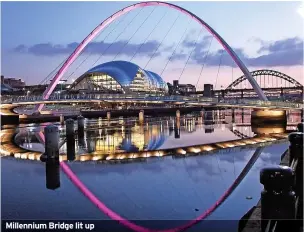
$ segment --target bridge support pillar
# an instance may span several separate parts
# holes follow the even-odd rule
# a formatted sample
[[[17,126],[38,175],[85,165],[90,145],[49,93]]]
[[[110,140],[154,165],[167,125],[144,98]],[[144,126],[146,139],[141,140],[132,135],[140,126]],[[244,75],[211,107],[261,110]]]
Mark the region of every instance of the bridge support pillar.
[[[139,123],[142,124],[144,123],[144,110],[140,110],[139,115]]]
[[[110,120],[111,118],[111,112],[107,112],[107,120]]]
[[[286,112],[285,110],[264,110],[258,109],[260,110],[253,110],[251,113],[251,124],[255,125],[272,124],[281,124],[286,125],[287,121],[287,117]]]
[[[69,161],[73,161],[75,158],[75,137],[74,120],[72,119],[67,119],[66,122],[66,134],[67,152],[67,158]]]
[[[59,131],[58,127],[53,125],[50,125],[44,128],[45,140],[45,153],[47,160],[54,159],[59,159]]]

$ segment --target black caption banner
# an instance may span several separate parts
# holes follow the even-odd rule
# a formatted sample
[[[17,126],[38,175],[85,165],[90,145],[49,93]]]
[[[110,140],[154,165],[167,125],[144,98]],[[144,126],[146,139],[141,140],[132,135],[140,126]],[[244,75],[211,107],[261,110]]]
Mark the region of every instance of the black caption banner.
[[[53,232],[61,231],[71,232],[69,231],[84,232],[126,232],[133,231],[120,223],[116,221],[110,220],[2,220],[2,232],[32,231],[30,232],[39,231],[51,231]],[[210,232],[238,232],[238,227],[239,221],[235,220],[226,221],[204,220],[191,227],[190,232]],[[137,225],[157,231],[176,228],[189,223],[189,221],[177,220],[134,220],[133,223]]]

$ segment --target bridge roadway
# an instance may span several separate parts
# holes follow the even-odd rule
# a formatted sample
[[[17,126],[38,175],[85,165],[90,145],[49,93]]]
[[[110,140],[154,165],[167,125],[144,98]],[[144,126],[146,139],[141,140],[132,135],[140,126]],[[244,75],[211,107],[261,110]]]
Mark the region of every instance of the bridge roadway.
[[[299,110],[303,109],[303,104],[297,103],[283,102],[271,101],[249,100],[245,99],[219,100],[216,98],[207,98],[195,96],[166,96],[126,95],[118,95],[91,94],[87,95],[77,95],[55,96],[50,97],[48,100],[43,100],[41,96],[37,97],[22,97],[7,99],[3,99],[1,106],[1,114],[6,115],[13,114],[13,109],[21,106],[43,104],[62,104],[85,103],[115,103],[158,104],[167,104],[187,106],[212,107],[213,108],[241,108],[264,109],[273,109],[282,110],[295,109]]]
[[[208,144],[194,145],[184,147],[156,150],[135,152],[126,152],[114,154],[99,154],[95,152],[94,154],[84,154],[76,156],[76,161],[127,161],[157,157],[171,156],[176,157],[183,157],[197,155],[204,155],[218,152],[223,153],[238,152],[245,148],[251,147],[264,146],[276,142],[287,141],[288,134],[273,134],[271,135],[266,135],[249,138],[228,141]],[[16,158],[34,160],[40,160],[41,152],[36,152],[25,149],[18,146],[14,143],[15,129],[5,129],[0,132],[1,145],[0,143],[0,152],[1,156],[12,156]],[[37,138],[43,142],[44,140],[44,134],[41,132],[35,135],[41,138]],[[67,160],[67,154],[61,154],[60,157],[61,161]],[[61,141],[61,145],[63,145],[64,141]]]

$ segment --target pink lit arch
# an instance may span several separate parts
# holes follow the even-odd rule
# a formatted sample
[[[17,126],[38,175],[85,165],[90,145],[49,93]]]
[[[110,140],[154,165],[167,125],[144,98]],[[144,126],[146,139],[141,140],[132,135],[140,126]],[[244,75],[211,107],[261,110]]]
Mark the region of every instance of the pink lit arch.
[[[65,62],[59,70],[43,94],[43,99],[48,99],[51,94],[62,77],[69,67],[89,43],[91,41],[108,25],[115,20],[126,13],[132,10],[143,7],[152,6],[163,6],[175,9],[191,17],[207,29],[219,42],[223,47],[230,55],[238,66],[242,71],[244,75],[248,80],[251,84],[261,100],[267,101],[267,98],[258,84],[252,76],[247,68],[241,60],[232,49],[217,32],[201,19],[199,17],[185,9],[176,5],[170,3],[155,1],[149,2],[142,2],[134,4],[130,6],[126,7],[110,16],[95,28],[78,46]],[[35,107],[35,112],[39,111],[43,108],[44,104],[40,104]]]

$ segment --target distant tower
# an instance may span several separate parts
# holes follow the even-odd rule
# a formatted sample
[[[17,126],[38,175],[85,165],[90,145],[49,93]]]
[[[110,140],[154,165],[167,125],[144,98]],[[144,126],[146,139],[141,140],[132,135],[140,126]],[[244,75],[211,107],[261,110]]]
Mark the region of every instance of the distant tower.
[[[203,93],[204,97],[213,97],[214,93],[213,95],[213,85],[211,84],[204,84],[204,95]]]
[[[173,80],[173,84],[174,88],[178,88],[179,82],[178,80]]]

